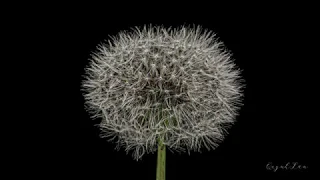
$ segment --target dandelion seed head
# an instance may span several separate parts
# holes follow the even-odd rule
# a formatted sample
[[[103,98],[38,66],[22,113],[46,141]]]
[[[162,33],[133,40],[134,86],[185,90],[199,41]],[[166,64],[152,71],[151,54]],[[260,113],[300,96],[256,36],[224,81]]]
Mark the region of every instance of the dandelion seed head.
[[[82,90],[84,94],[86,108],[93,118],[100,118],[101,136],[117,142],[117,148],[123,147],[127,152],[132,151],[133,158],[138,160],[146,153],[156,152],[158,139],[162,139],[163,143],[172,151],[201,151],[202,148],[215,149],[222,140],[226,134],[226,130],[235,120],[242,103],[244,81],[241,77],[241,70],[235,64],[230,52],[216,39],[216,35],[212,32],[199,27],[190,27],[182,26],[177,28],[151,27],[144,26],[143,28],[136,28],[129,32],[125,31],[121,32],[110,41],[101,44],[97,47],[97,51],[93,53],[86,71],[85,78],[82,83]]]

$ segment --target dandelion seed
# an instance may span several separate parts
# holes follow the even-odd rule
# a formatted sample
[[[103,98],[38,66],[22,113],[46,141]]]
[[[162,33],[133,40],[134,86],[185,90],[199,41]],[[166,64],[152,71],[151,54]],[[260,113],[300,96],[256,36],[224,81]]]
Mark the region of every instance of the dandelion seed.
[[[224,129],[234,122],[242,103],[244,81],[241,77],[241,71],[236,66],[230,54],[215,37],[214,33],[207,31],[202,31],[200,27],[195,28],[182,26],[174,29],[159,27],[145,27],[141,29],[135,28],[132,33],[122,32],[108,44],[101,44],[90,60],[90,64],[86,69],[86,77],[82,84],[87,111],[94,117],[98,117],[102,119],[100,126],[102,133],[101,137],[108,137],[111,141],[117,137],[117,148],[123,147],[128,152],[133,151],[132,156],[137,160],[142,158],[145,153],[151,153],[157,150],[159,139],[170,151],[198,151],[202,148],[214,149],[224,137]]]

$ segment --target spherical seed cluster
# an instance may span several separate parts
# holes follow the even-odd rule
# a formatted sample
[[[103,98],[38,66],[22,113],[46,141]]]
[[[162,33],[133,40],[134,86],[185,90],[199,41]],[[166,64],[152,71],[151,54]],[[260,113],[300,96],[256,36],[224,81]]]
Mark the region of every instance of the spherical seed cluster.
[[[146,27],[142,29],[137,28],[130,32],[123,31],[106,44],[101,44],[91,58],[90,64],[86,69],[85,79],[82,85],[87,109],[91,114],[93,118],[102,118],[100,125],[103,137],[107,137],[111,140],[117,139],[118,147],[125,147],[126,151],[134,150],[133,157],[138,160],[143,154],[156,151],[159,138],[170,150],[185,151],[200,151],[201,146],[213,150],[223,138],[227,126],[233,123],[241,104],[243,81],[240,76],[240,70],[236,68],[229,52],[225,50],[222,43],[217,41],[213,33],[199,27],[193,28],[184,26],[174,29],[159,27]]]

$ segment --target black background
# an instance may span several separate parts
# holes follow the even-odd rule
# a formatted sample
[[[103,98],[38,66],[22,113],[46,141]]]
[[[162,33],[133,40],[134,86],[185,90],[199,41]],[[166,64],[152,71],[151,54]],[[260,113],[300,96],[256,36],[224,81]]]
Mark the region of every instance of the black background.
[[[241,177],[288,176],[301,174],[304,178],[317,168],[313,163],[315,158],[314,133],[311,123],[316,119],[311,117],[312,105],[306,101],[312,99],[308,87],[308,71],[305,67],[309,60],[306,56],[310,50],[307,41],[311,41],[308,36],[308,24],[313,22],[301,11],[288,5],[280,6],[268,5],[236,5],[232,8],[228,5],[202,4],[198,7],[194,6],[186,7],[169,4],[153,5],[129,5],[124,3],[116,5],[110,4],[98,4],[79,6],[58,6],[49,10],[45,8],[25,20],[27,28],[35,18],[37,27],[24,32],[40,37],[36,47],[42,52],[34,55],[46,60],[40,61],[45,68],[38,68],[35,76],[46,79],[42,85],[43,91],[33,92],[45,99],[46,105],[38,107],[39,115],[33,116],[41,119],[41,125],[34,134],[35,145],[25,145],[27,160],[23,163],[33,168],[27,173],[49,176],[57,176],[74,178],[99,179],[155,179],[156,167],[156,154],[145,154],[140,162],[134,161],[130,153],[127,156],[123,149],[119,151],[114,150],[115,144],[99,138],[99,129],[95,126],[99,121],[92,121],[83,106],[84,100],[80,91],[81,79],[90,54],[99,43],[121,30],[128,30],[132,27],[146,24],[170,26],[190,25],[195,24],[214,31],[232,53],[236,63],[243,71],[243,76],[246,82],[244,104],[234,126],[229,130],[229,134],[216,150],[209,152],[205,150],[201,153],[181,154],[167,151],[167,179],[185,180],[190,179],[211,179],[226,178],[230,176]],[[265,168],[270,161],[275,165],[284,165],[289,162],[296,162],[309,168],[305,170],[279,170],[275,173]],[[35,162],[36,166],[31,166],[30,160]],[[32,42],[34,36],[28,36]],[[46,14],[42,20],[42,14]]]

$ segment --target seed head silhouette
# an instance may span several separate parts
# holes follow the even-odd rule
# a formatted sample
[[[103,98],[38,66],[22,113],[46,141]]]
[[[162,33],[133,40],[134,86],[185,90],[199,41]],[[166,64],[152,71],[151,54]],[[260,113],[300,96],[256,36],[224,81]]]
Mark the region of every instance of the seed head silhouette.
[[[129,31],[121,31],[117,36],[111,37],[111,41],[100,44],[92,55],[82,82],[82,89],[85,100],[85,107],[91,117],[100,119],[101,137],[105,137],[111,141],[117,142],[116,148],[124,147],[127,153],[133,150],[133,158],[139,160],[146,153],[152,153],[156,151],[159,138],[170,151],[186,152],[199,151],[204,147],[209,150],[215,149],[227,133],[227,128],[234,123],[239,110],[242,105],[244,81],[241,76],[241,71],[235,64],[231,54],[217,38],[213,32],[199,27],[181,26],[177,28],[165,28],[161,26],[151,27],[144,26],[143,28],[134,28]]]

